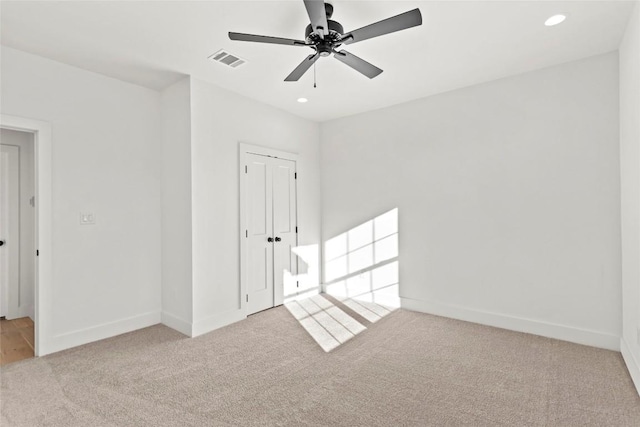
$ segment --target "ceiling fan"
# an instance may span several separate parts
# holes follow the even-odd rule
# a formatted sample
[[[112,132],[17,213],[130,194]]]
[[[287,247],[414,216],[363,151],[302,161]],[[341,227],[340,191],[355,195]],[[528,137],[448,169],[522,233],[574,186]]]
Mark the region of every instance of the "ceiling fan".
[[[373,78],[380,74],[383,70],[352,54],[343,49],[337,50],[341,45],[346,45],[417,26],[422,25],[422,16],[418,8],[346,33],[340,23],[331,19],[333,12],[333,5],[322,0],[303,0],[311,22],[306,28],[304,41],[292,39],[240,33],[229,32],[229,38],[233,40],[310,47],[316,51],[301,62],[285,79],[285,81],[298,81],[307,70],[321,57],[325,57],[333,54],[335,58],[368,77]]]

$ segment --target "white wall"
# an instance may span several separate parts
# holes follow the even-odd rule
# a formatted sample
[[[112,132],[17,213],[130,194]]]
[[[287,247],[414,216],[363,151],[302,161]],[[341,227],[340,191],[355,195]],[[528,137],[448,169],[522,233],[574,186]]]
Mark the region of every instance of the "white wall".
[[[320,240],[320,208],[319,125],[196,79],[191,79],[192,138],[193,262],[194,336],[243,317],[240,307],[239,186],[239,143],[247,143],[298,154],[298,207],[299,245],[318,245]]]
[[[240,293],[239,266],[239,142],[245,142],[299,154],[298,209],[299,244],[319,246],[320,234],[319,125],[188,77],[160,93],[5,47],[2,51],[2,113],[50,122],[53,128],[53,150],[54,262],[51,337],[46,337],[48,353],[161,322],[186,334],[194,336],[244,317],[239,307]],[[79,212],[95,213],[96,226],[79,225]],[[308,280],[319,285],[318,276]]]
[[[185,78],[164,90],[161,98],[162,122],[162,322],[190,336],[193,319],[192,264],[192,221],[191,178],[191,111],[190,78]]]
[[[399,208],[399,240],[400,292],[404,307],[609,348],[618,348],[621,327],[619,162],[618,135],[618,54],[612,53],[463,89],[372,112],[324,123],[321,128],[323,237],[324,241],[395,207]]]
[[[20,241],[20,261],[18,313],[19,317],[29,316],[34,319],[35,258],[35,211],[30,202],[35,193],[34,180],[35,176],[34,165],[34,145],[33,134],[6,129],[0,129],[0,140],[3,144],[19,146],[20,190],[19,194],[20,220],[19,229]]]
[[[54,351],[157,323],[160,319],[161,200],[160,189],[160,95],[156,92],[19,51],[3,47],[1,53],[2,113],[45,121],[52,124],[53,166],[53,302],[48,351]],[[79,223],[79,212],[93,212],[98,220],[96,226],[84,226]]]
[[[640,21],[640,4],[636,4],[619,51],[620,59],[620,148],[622,215],[622,291],[623,305],[622,338],[621,347],[623,355],[636,386],[640,392],[640,223]]]

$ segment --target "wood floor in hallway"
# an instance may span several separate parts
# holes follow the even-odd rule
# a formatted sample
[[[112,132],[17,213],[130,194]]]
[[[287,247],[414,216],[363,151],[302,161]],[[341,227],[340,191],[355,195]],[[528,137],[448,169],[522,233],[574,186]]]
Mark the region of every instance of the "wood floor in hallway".
[[[20,319],[7,320],[4,318],[0,318],[0,365],[4,365],[21,360],[34,357],[34,323],[29,317],[19,318]]]

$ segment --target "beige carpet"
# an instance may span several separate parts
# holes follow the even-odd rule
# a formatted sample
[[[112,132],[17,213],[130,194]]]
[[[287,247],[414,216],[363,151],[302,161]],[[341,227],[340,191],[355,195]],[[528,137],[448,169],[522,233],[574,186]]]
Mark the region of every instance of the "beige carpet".
[[[0,426],[246,426],[250,425],[337,426],[455,426],[459,425],[552,426],[640,426],[640,402],[619,353],[402,310],[395,311],[327,354],[283,306],[198,338],[188,339],[166,327],[160,325],[63,352],[2,367]]]

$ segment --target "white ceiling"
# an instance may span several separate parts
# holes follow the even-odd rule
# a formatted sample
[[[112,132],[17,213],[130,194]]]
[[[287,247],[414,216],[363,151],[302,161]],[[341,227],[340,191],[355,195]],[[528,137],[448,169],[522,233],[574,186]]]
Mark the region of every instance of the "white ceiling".
[[[317,88],[313,89],[313,68],[297,82],[283,82],[284,78],[311,52],[310,48],[230,41],[226,34],[230,31],[303,39],[308,19],[302,0],[272,1],[121,1],[99,2],[45,1],[1,1],[1,44],[124,80],[159,90],[188,74],[317,122],[376,109],[446,91],[618,49],[633,3],[625,1],[354,1],[334,0],[334,18],[348,31],[418,7],[424,16],[422,26],[350,45],[347,50],[385,70],[380,76],[370,80],[331,57],[317,61]],[[235,70],[206,58],[221,47],[249,61]],[[568,14],[565,24],[548,28],[542,23],[555,13]],[[308,104],[296,103],[298,97],[309,98]]]

